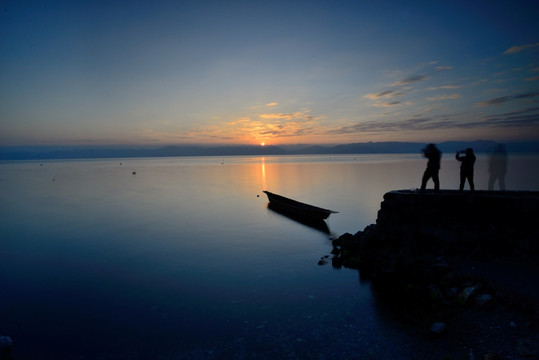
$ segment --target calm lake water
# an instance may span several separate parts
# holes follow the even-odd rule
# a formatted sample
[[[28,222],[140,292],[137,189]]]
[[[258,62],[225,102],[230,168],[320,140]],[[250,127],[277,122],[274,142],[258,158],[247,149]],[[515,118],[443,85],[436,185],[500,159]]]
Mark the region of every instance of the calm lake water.
[[[358,271],[317,265],[319,258],[331,252],[331,239],[347,232],[353,233],[374,222],[384,193],[391,190],[417,188],[427,160],[415,155],[384,155],[162,158],[0,163],[0,334],[13,338],[15,359],[173,359],[196,358],[219,359],[284,358],[378,358],[407,359],[429,347],[418,346],[407,329],[392,321],[379,307],[368,283],[361,282]],[[268,209],[264,189],[340,212],[327,220],[330,234],[302,225]],[[506,180],[508,190],[539,190],[539,156],[512,156]],[[442,189],[458,189],[458,164],[450,155],[445,154],[440,175]],[[479,156],[476,166],[476,189],[487,189],[487,158]]]

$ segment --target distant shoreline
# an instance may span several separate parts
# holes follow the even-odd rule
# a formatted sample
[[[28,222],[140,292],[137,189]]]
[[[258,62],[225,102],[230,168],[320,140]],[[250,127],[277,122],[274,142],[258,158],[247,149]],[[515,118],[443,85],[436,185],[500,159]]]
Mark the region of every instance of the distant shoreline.
[[[8,146],[0,147],[0,161],[41,160],[113,158],[177,157],[200,156],[259,156],[282,155],[324,155],[347,154],[419,154],[426,143],[410,142],[367,142],[326,146],[320,145],[290,146],[286,145],[280,146],[260,146],[246,145],[214,146],[192,145],[178,145],[158,147],[98,146]],[[445,154],[471,147],[478,154],[492,152],[498,143],[488,140],[479,140],[475,141],[449,141],[436,144]],[[539,141],[528,141],[526,142],[517,142],[505,143],[506,148],[509,153],[539,153]]]

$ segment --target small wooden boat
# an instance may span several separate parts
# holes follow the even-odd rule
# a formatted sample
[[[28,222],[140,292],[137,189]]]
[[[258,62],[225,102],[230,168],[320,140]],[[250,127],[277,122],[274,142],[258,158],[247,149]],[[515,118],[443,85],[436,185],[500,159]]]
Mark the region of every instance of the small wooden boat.
[[[323,220],[328,218],[330,214],[338,212],[336,211],[322,208],[307,204],[291,199],[285,197],[277,194],[272,193],[268,191],[263,191],[267,196],[272,206],[279,209],[280,211],[288,213],[297,217],[313,220]]]

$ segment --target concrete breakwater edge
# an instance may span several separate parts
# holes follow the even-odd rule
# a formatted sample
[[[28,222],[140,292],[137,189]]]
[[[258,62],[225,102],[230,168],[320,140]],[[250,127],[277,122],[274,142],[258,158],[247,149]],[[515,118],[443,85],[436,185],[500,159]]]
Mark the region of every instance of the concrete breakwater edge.
[[[333,241],[332,255],[323,257],[318,264],[331,261],[332,266],[359,269],[361,278],[370,282],[378,301],[398,319],[410,324],[431,341],[436,341],[441,353],[436,358],[469,358],[484,359],[502,359],[539,358],[539,227],[539,192],[513,191],[488,191],[462,192],[446,190],[437,192],[427,191],[398,190],[385,193],[376,223],[355,234],[344,234]]]

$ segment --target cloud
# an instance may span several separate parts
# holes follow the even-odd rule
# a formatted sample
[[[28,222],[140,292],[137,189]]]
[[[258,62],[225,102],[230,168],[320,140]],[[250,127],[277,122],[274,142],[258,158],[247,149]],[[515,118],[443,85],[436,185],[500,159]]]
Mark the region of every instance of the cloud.
[[[527,93],[521,94],[514,96],[515,99],[529,98],[539,96],[539,93],[537,92],[531,92]]]
[[[420,117],[418,118],[412,118],[403,120],[385,121],[370,121],[358,123],[351,125],[329,130],[327,134],[338,134],[361,133],[383,132],[396,131],[394,132],[409,130],[424,130],[444,128],[439,121],[434,120],[436,119],[425,117]],[[445,121],[446,125],[449,121]]]
[[[539,80],[539,76],[536,77],[526,78],[525,81],[535,81]]]
[[[428,79],[429,78],[425,75],[414,75],[398,81],[397,81],[390,85],[393,86],[398,86],[405,85],[421,81]]]
[[[476,120],[476,117],[470,118],[470,114],[466,113],[453,115],[441,115],[437,117],[414,117],[402,120],[384,121],[374,121],[360,122],[347,126],[339,127],[325,131],[329,135],[335,135],[359,133],[381,133],[411,131],[445,130],[454,129],[470,129],[518,127],[532,127],[539,126],[539,107],[533,107],[527,109],[511,112],[481,117]]]
[[[539,41],[538,43],[522,45],[520,46],[513,46],[506,50],[503,54],[512,54],[517,53],[530,48],[539,47]]]
[[[266,113],[254,115],[256,117],[243,117],[229,122],[223,127],[207,130],[217,136],[229,135],[239,142],[248,142],[254,139],[264,139],[280,137],[288,137],[303,136],[315,134],[320,131],[319,118],[306,112],[294,112],[292,113]]]
[[[447,95],[441,95],[433,97],[428,97],[427,100],[433,101],[440,100],[457,99],[463,97],[459,94],[451,94]]]
[[[378,102],[374,104],[373,105],[373,106],[378,107],[390,107],[401,104],[401,102],[399,101],[395,101],[391,102]]]
[[[516,127],[535,126],[539,126],[539,107],[533,107],[520,110],[501,114],[486,116],[484,120],[493,125],[504,127]]]
[[[270,107],[278,105],[278,103],[276,102],[271,102],[265,105],[268,107]]]
[[[323,128],[320,124],[320,117],[311,114],[307,108],[301,111],[286,113],[252,113],[247,116],[242,116],[231,119],[225,123],[217,123],[201,127],[196,130],[189,133],[190,138],[203,142],[209,139],[213,142],[236,143],[250,144],[264,142],[268,142],[276,138],[290,138],[304,136],[315,136],[321,133]]]
[[[388,95],[394,92],[390,90],[391,91],[385,91],[378,93],[371,93],[364,96],[365,97],[371,99],[371,100],[375,100],[381,97],[387,96]]]
[[[379,93],[371,93],[364,96],[364,97],[372,100],[376,100],[380,98],[387,97],[391,97],[400,96],[404,95],[404,93],[391,90],[387,90]]]
[[[446,70],[450,70],[454,68],[453,66],[438,66],[434,69],[437,71]]]
[[[512,100],[515,100],[531,98],[539,96],[539,92],[528,92],[530,93],[526,93],[510,96],[504,96],[495,98],[481,102],[478,103],[478,105],[482,106],[497,105],[505,103]]]
[[[281,113],[273,113],[261,114],[260,113],[259,118],[264,119],[272,119],[279,120],[283,119],[286,120],[299,119],[306,120],[310,120],[313,118],[312,115],[303,113],[301,112],[296,112],[294,113],[289,113],[285,114]]]
[[[430,87],[426,89],[428,90],[432,90],[447,89],[457,89],[461,88],[461,86],[455,85],[443,85],[445,86],[434,87]]]
[[[490,81],[487,79],[481,79],[476,81],[472,83],[470,84],[476,86],[477,85]]]
[[[498,105],[504,103],[505,103],[511,99],[511,97],[509,96],[502,96],[504,97],[499,97],[488,100],[478,103],[481,106]]]

